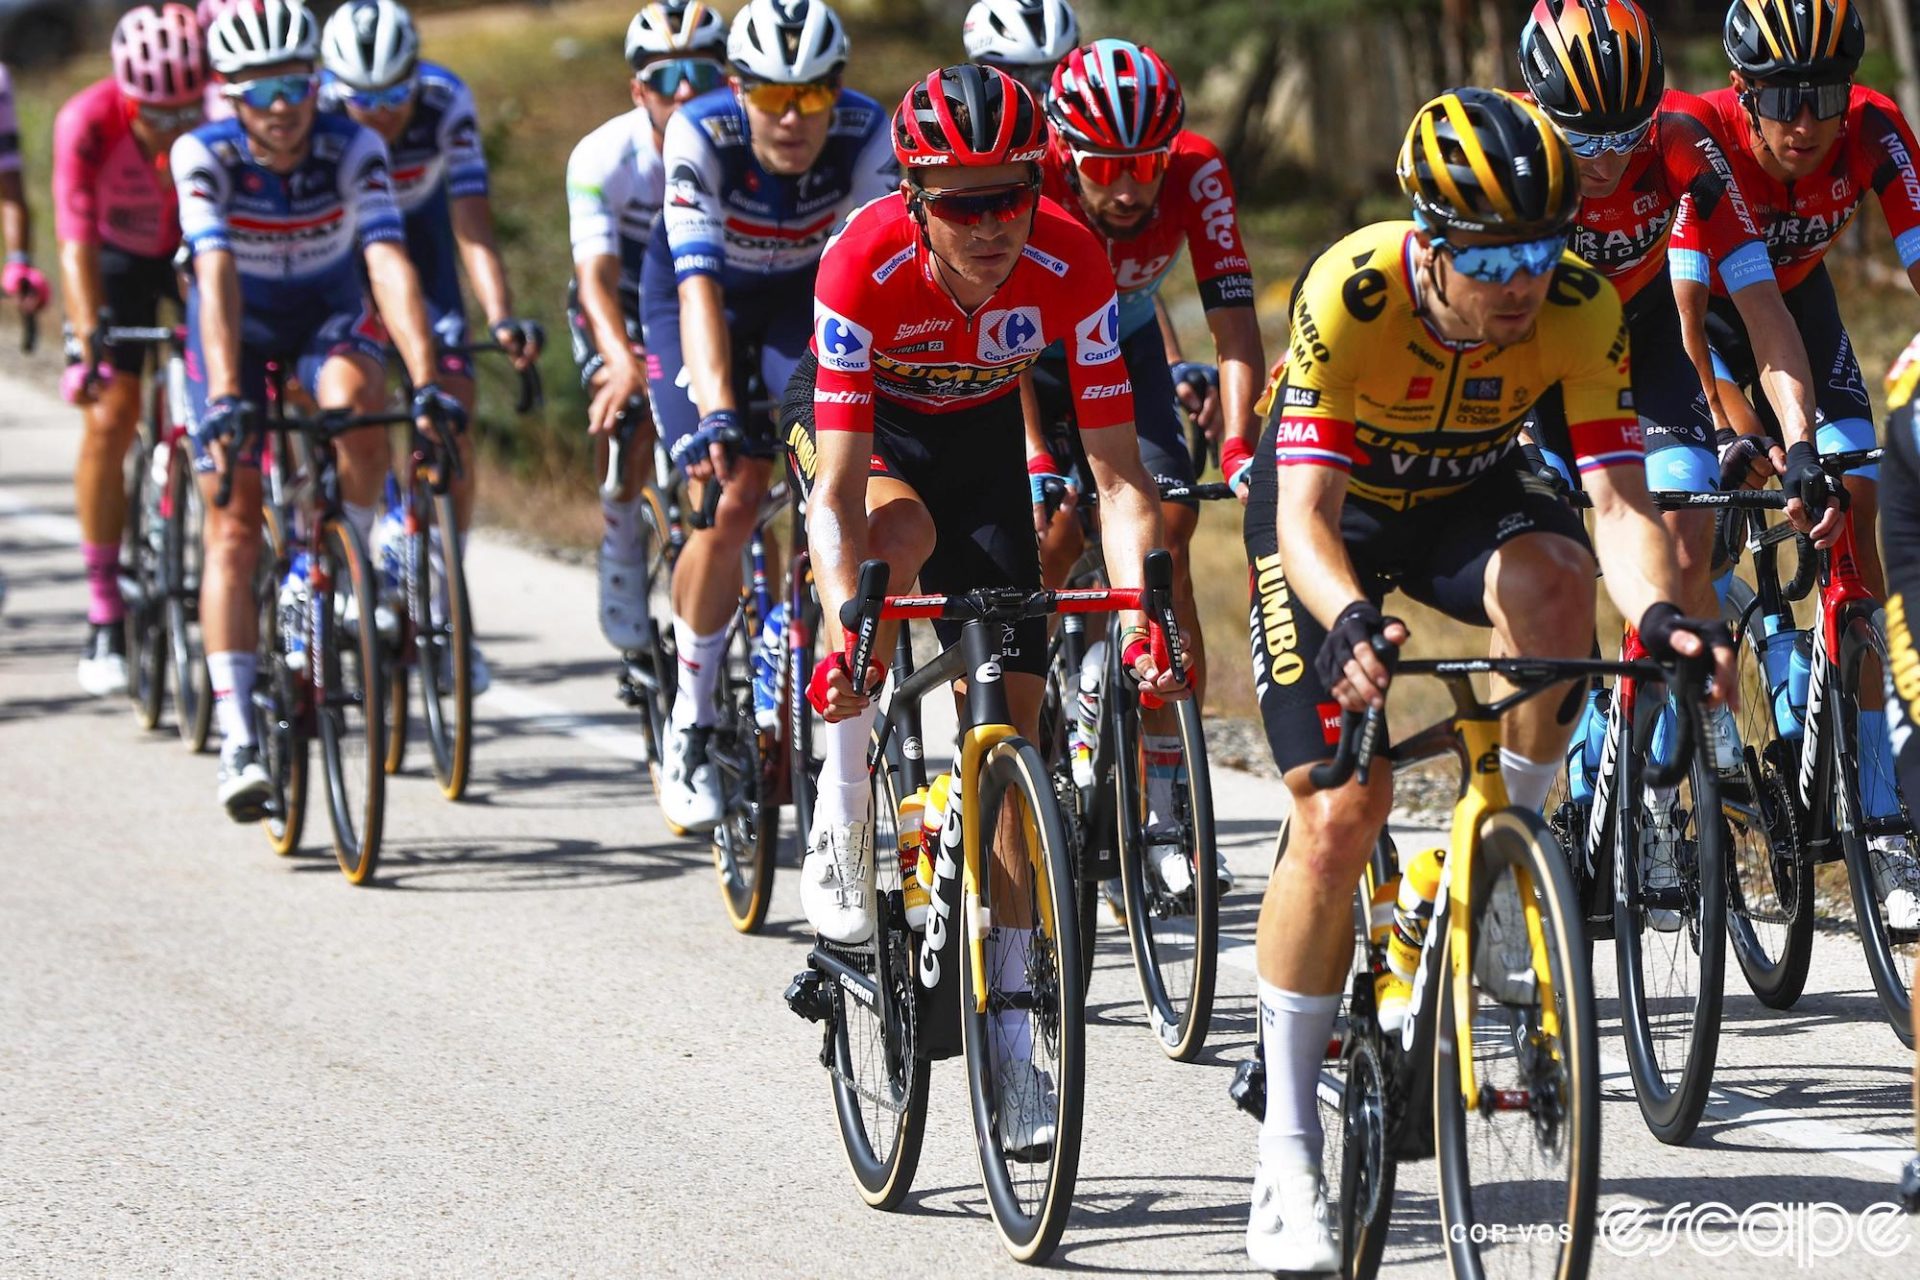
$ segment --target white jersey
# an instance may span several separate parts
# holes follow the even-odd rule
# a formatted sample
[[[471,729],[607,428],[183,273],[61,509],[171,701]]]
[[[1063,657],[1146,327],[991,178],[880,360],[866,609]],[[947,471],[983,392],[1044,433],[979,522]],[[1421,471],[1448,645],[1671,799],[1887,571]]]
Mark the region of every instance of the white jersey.
[[[608,254],[621,260],[621,287],[624,292],[637,291],[647,245],[664,203],[665,179],[659,141],[647,110],[640,107],[608,121],[584,137],[574,149],[567,168],[566,182],[573,261],[578,265]]]

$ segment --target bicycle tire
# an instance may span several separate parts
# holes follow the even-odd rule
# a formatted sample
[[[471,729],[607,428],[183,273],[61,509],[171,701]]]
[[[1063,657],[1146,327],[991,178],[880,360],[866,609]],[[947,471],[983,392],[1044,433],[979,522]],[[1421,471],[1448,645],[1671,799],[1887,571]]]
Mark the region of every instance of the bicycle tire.
[[[959,938],[962,1039],[980,1168],[991,1214],[1005,1248],[1018,1262],[1042,1263],[1055,1249],[1070,1215],[1079,1159],[1084,1101],[1084,997],[1082,984],[1061,975],[1078,975],[1080,963],[1064,831],[1043,759],[1029,742],[1008,737],[987,750],[977,778],[982,859],[979,909],[992,918],[1010,918],[994,900],[995,856],[1001,810],[1014,796],[1025,811],[1012,816],[1037,842],[1027,853],[1035,879],[1028,907],[1036,920],[1025,980],[1033,1051],[1048,1050],[1055,1101],[1054,1138],[1042,1159],[1017,1159],[1003,1148],[997,1125],[1000,1089],[995,1076],[996,1008],[1018,1007],[990,985],[987,1012],[975,1009],[975,959],[964,928]],[[1039,1179],[1017,1178],[1012,1165],[1027,1171],[1045,1164]],[[1028,1210],[1022,1188],[1031,1189],[1032,1209]]]
[[[1073,776],[1069,735],[1070,716],[1075,715],[1078,673],[1065,669],[1063,636],[1057,632],[1050,642],[1048,668],[1039,720],[1037,744],[1047,765],[1067,834],[1074,875],[1076,918],[1080,941],[1082,989],[1089,987],[1094,967],[1101,891],[1098,881],[1091,873],[1090,828],[1080,810],[1082,796]]]
[[[875,1209],[896,1209],[911,1189],[925,1134],[931,1061],[919,1051],[917,1033],[920,999],[914,966],[918,942],[898,906],[898,893],[885,897],[873,938],[853,953],[866,953],[876,983],[888,983],[893,1019],[874,1018],[865,1003],[850,1000],[839,982],[829,983],[832,994],[828,1042],[836,1117],[845,1154],[864,1202]],[[891,771],[883,765],[873,773],[872,797],[876,845],[897,840],[897,786]],[[878,1036],[860,1038],[852,1031],[857,1021],[874,1021]],[[868,1045],[870,1053],[859,1053],[856,1040]],[[896,1117],[890,1124],[880,1119],[882,1111]],[[877,1069],[861,1074],[862,1061]]]
[[[1709,736],[1703,733],[1694,741],[1694,757],[1686,780],[1673,790],[1673,813],[1684,814],[1693,837],[1690,856],[1678,822],[1669,847],[1684,905],[1676,909],[1673,929],[1659,928],[1643,896],[1652,891],[1643,879],[1640,854],[1653,843],[1651,791],[1644,783],[1644,763],[1632,752],[1623,752],[1614,844],[1616,860],[1615,946],[1622,1013],[1622,1030],[1636,1096],[1647,1129],[1665,1145],[1685,1145],[1703,1115],[1717,1059],[1723,998],[1726,939],[1726,822],[1719,800],[1719,781]],[[1657,711],[1651,687],[1642,686],[1635,719],[1642,722]],[[1637,723],[1631,741],[1645,741]],[[1683,787],[1691,807],[1681,804]]]
[[[439,571],[435,571],[431,532],[425,523],[409,541],[408,554],[413,559],[408,604],[415,646],[414,674],[421,690],[422,715],[434,776],[443,797],[456,802],[464,796],[470,777],[473,732],[472,621],[453,493],[434,493],[430,486],[417,481],[414,495],[415,511],[432,510],[432,529],[440,532]],[[435,620],[436,602],[444,593],[444,618]]]
[[[158,504],[149,501],[155,445],[155,422],[151,418],[143,425],[127,458],[125,510],[120,556],[121,573],[130,576],[135,585],[134,600],[124,601],[122,624],[130,704],[142,729],[152,731],[158,727],[162,717],[169,660],[166,650],[163,551],[155,548],[155,532],[164,540],[164,529],[151,529],[149,521],[158,511]]]
[[[1353,896],[1354,952],[1334,1029],[1342,1044],[1339,1056],[1322,1065],[1316,1091],[1323,1132],[1322,1166],[1331,1174],[1327,1181],[1329,1219],[1342,1260],[1340,1274],[1348,1280],[1370,1280],[1378,1274],[1389,1233],[1398,1162],[1393,1137],[1402,1120],[1392,1104],[1396,1092],[1371,996],[1371,944],[1374,890],[1398,877],[1398,859],[1390,835],[1383,830]]]
[[[676,554],[668,513],[660,492],[650,485],[642,489],[639,553],[648,575],[647,597],[648,609],[646,653],[653,668],[654,687],[643,692],[641,724],[650,783],[656,798],[662,790],[661,760],[667,739],[672,701],[677,684],[676,656],[671,623],[671,567]],[[663,822],[675,836],[686,836],[688,832],[663,818]]]
[[[325,701],[315,708],[325,772],[334,851],[341,873],[354,885],[366,885],[376,873],[383,833],[385,782],[384,706],[387,648],[376,623],[377,586],[366,545],[358,531],[344,519],[333,518],[323,526],[319,557],[327,591],[317,589],[322,576],[316,573],[316,598],[325,601],[319,613],[319,660],[324,675]],[[357,625],[350,632],[342,623],[343,589],[358,605]],[[364,768],[364,780],[354,775]]]
[[[1893,931],[1876,893],[1866,830],[1871,825],[1905,837],[1910,851],[1916,846],[1908,801],[1902,796],[1898,815],[1878,823],[1863,814],[1858,726],[1858,692],[1864,667],[1871,658],[1881,674],[1889,670],[1884,610],[1875,609],[1870,617],[1860,610],[1849,614],[1842,628],[1833,725],[1839,763],[1836,793],[1845,797],[1845,808],[1854,820],[1839,825],[1854,913],[1867,966],[1885,1014],[1902,1043],[1910,1050],[1914,1044],[1911,997],[1916,955],[1920,953],[1920,933]],[[1877,672],[1871,681],[1877,689],[1882,684]]]
[[[709,761],[716,774],[722,801],[721,816],[710,837],[715,868],[730,922],[737,933],[752,934],[762,929],[771,903],[779,832],[777,793],[779,778],[778,740],[773,730],[762,731],[756,721],[750,658],[757,641],[744,615],[736,613],[720,676],[719,715],[709,746]]]
[[[1742,777],[1722,786],[1722,810],[1728,819],[1730,839],[1727,854],[1729,943],[1750,991],[1768,1008],[1791,1009],[1803,992],[1809,974],[1815,926],[1814,861],[1801,844],[1798,806],[1793,794],[1799,744],[1779,737],[1756,624],[1759,604],[1752,587],[1735,578],[1723,606],[1723,616],[1735,638],[1741,708],[1739,727],[1743,750]]]
[[[175,440],[169,450],[167,476],[168,494],[163,552],[166,581],[166,617],[168,652],[173,666],[171,685],[176,727],[187,750],[196,754],[205,750],[211,731],[213,697],[198,620],[198,596],[203,558],[204,503],[190,465],[189,448],[184,440]]]
[[[259,615],[256,679],[252,711],[265,767],[273,788],[271,808],[263,823],[272,849],[282,857],[297,851],[304,831],[310,775],[311,721],[306,702],[311,686],[288,666],[278,599],[279,587],[289,559],[284,522],[278,509],[270,504],[263,506],[261,547],[254,588]]]
[[[396,653],[388,666],[385,705],[385,748],[384,771],[389,776],[397,776],[403,771],[410,734],[409,718],[412,680],[410,674],[411,664]],[[411,643],[403,638],[402,644]]]
[[[1496,879],[1511,870],[1532,880],[1561,1031],[1557,1054],[1538,1055],[1558,1063],[1550,1076],[1527,1071],[1527,1103],[1532,1107],[1537,1093],[1552,1130],[1543,1129],[1542,1116],[1496,1107],[1490,1078],[1482,1077],[1482,1112],[1466,1115],[1459,1085],[1457,1011],[1451,974],[1451,933],[1441,943],[1441,993],[1436,1022],[1433,1100],[1442,1228],[1453,1276],[1478,1279],[1488,1273],[1480,1248],[1492,1234],[1517,1244],[1558,1243],[1551,1266],[1530,1268],[1519,1274],[1552,1274],[1558,1280],[1585,1280],[1595,1231],[1600,1150],[1599,1066],[1593,989],[1575,942],[1581,925],[1566,862],[1541,816],[1510,807],[1484,819],[1473,857],[1471,947],[1490,946],[1516,932],[1510,918],[1493,930]],[[1535,1174],[1495,1172],[1472,1155],[1478,1120],[1485,1120],[1489,1149],[1516,1149],[1521,1143],[1539,1149],[1542,1132],[1565,1150],[1565,1191],[1538,1196],[1547,1180]],[[1488,1019],[1475,1018],[1476,1072],[1499,1048]],[[1508,1195],[1533,1193],[1538,1209],[1508,1212]],[[1524,1131],[1510,1145],[1492,1122],[1503,1115]],[[1514,1019],[1500,1038],[1517,1048]],[[1493,1001],[1511,1020],[1518,1009]]]
[[[1117,830],[1128,938],[1148,1024],[1163,1051],[1174,1061],[1193,1062],[1204,1048],[1210,1025],[1218,958],[1219,900],[1211,794],[1204,735],[1198,709],[1190,699],[1173,704],[1187,781],[1183,790],[1176,785],[1176,809],[1189,858],[1190,889],[1179,895],[1168,893],[1148,864],[1146,779],[1140,750],[1141,724],[1137,697],[1109,698],[1116,721],[1116,769]],[[1190,922],[1190,932],[1183,934],[1182,920]]]

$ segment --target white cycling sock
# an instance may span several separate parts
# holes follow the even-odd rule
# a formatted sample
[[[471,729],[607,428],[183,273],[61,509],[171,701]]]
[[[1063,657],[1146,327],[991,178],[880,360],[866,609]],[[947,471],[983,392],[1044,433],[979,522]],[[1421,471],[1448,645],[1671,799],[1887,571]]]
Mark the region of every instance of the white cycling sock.
[[[364,506],[350,502],[343,501],[342,506],[346,519],[361,535],[370,552],[374,546],[373,530],[381,508],[380,504]]]
[[[1500,751],[1501,771],[1511,805],[1539,812],[1553,783],[1563,766],[1560,760],[1540,761],[1531,760],[1503,746]]]
[[[1034,931],[1028,928],[996,927],[990,930],[986,943],[985,959],[991,987],[1004,994],[1026,993],[1031,990],[1027,972]],[[1023,1009],[1004,1009],[995,1014],[995,1027],[999,1050],[998,1059],[1030,1062],[1032,1057],[1032,1024],[1030,1011]]]
[[[715,699],[718,682],[725,659],[726,629],[704,636],[695,634],[691,626],[676,616],[673,623],[678,659],[677,691],[671,718],[673,727],[712,726],[717,718]]]
[[[630,563],[640,555],[641,508],[643,497],[638,495],[626,501],[602,497],[603,526],[602,555]]]
[[[223,740],[223,753],[242,746],[253,745],[255,740],[250,712],[250,703],[257,662],[253,652],[229,651],[206,654],[206,660],[213,694],[215,715]]]
[[[871,802],[870,783],[865,757],[878,709],[871,703],[859,713],[837,723],[819,723],[815,731],[822,743],[823,759],[816,796],[812,835],[830,827],[869,820]]]
[[[1317,1082],[1340,1001],[1340,994],[1310,995],[1280,989],[1261,978],[1259,985],[1260,1033],[1266,1071],[1267,1103],[1258,1138],[1259,1160],[1269,1174],[1321,1168],[1324,1137],[1317,1104]]]
[[[430,604],[434,626],[442,626],[447,622],[450,585],[446,568],[442,530],[437,525],[429,529],[428,553],[431,578],[434,588],[433,598]],[[459,531],[456,535],[456,545],[464,568],[467,540],[467,531]]]
[[[1175,787],[1181,771],[1181,745],[1178,735],[1146,733],[1142,738],[1146,775],[1147,811],[1149,827],[1173,821],[1175,816]]]

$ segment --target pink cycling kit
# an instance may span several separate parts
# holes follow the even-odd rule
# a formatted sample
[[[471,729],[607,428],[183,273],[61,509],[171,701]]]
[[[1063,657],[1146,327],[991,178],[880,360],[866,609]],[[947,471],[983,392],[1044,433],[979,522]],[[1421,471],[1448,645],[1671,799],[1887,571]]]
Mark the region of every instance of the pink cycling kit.
[[[73,97],[60,111],[55,121],[53,182],[56,232],[61,241],[106,245],[143,258],[169,258],[179,246],[181,236],[177,196],[165,155],[149,157],[133,134],[129,107],[114,81],[104,79]]]

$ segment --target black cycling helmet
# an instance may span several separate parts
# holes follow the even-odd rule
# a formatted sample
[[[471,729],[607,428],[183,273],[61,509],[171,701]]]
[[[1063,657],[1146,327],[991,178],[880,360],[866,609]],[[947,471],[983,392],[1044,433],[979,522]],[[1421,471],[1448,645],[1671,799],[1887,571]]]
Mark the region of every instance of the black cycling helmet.
[[[1572,225],[1581,201],[1574,155],[1564,135],[1539,108],[1503,91],[1480,88],[1458,88],[1439,95],[1418,111],[1406,135],[1397,165],[1398,178],[1422,226],[1434,232],[1459,231],[1484,232],[1518,239],[1533,239],[1564,232]]]
[[[1656,112],[1665,88],[1664,60],[1646,13],[1632,0],[1538,0],[1520,36],[1519,56],[1522,75],[1531,97],[1550,118],[1564,128],[1587,134],[1627,133],[1645,124]]]
[[[1843,82],[1853,77],[1865,50],[1865,27],[1853,0],[1733,0],[1725,20],[1723,38],[1725,50],[1735,69],[1752,81],[1782,80],[1810,84]]]
[[[970,62],[937,69],[909,87],[893,117],[893,140],[896,157],[906,172],[925,167],[987,167],[1012,163],[1036,163],[1045,153],[1048,140],[1046,120],[1030,89],[1000,69]]]

